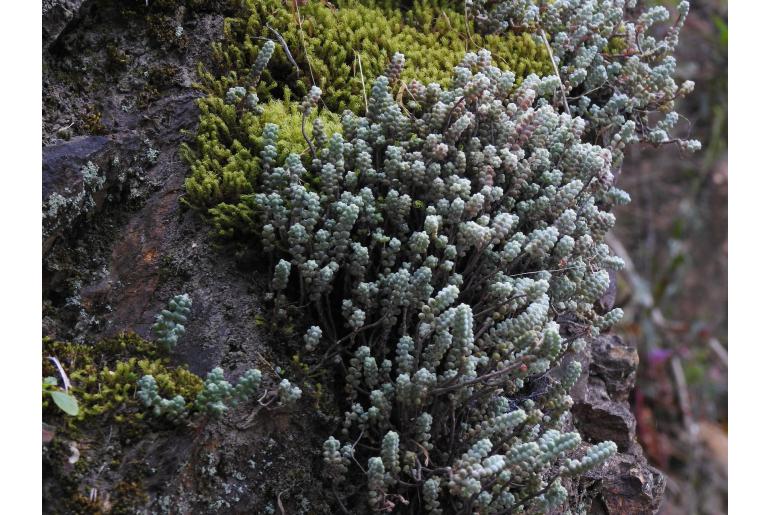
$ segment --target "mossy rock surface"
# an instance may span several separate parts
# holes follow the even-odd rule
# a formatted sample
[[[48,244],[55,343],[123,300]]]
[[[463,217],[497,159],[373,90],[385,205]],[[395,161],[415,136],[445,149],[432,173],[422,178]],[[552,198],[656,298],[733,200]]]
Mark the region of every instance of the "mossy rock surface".
[[[141,362],[155,374],[183,375],[192,384],[176,383],[191,392],[209,369],[222,365],[228,378],[236,378],[248,368],[283,368],[293,382],[301,371],[291,364],[291,356],[299,351],[302,341],[293,334],[272,338],[255,320],[265,314],[261,299],[265,289],[259,278],[245,273],[234,256],[217,250],[209,237],[210,229],[179,202],[189,168],[178,156],[179,143],[195,132],[199,114],[195,100],[202,95],[191,86],[197,79],[196,64],[210,65],[210,43],[221,38],[224,17],[235,14],[227,2],[166,3],[168,8],[132,1],[113,2],[86,0],[68,17],[66,26],[53,32],[44,52],[43,155],[90,137],[76,124],[62,131],[93,106],[98,108],[110,147],[92,159],[107,173],[126,178],[124,194],[105,199],[103,209],[81,218],[44,255],[43,336],[51,336],[42,351],[43,376],[59,376],[47,356],[56,355],[69,374],[75,371],[87,415],[81,420],[68,419],[54,406],[43,407],[42,420],[54,439],[43,445],[43,500],[45,513],[204,513],[261,512],[279,499],[289,513],[332,513],[319,478],[322,459],[316,455],[331,422],[319,414],[318,401],[310,392],[294,411],[257,411],[257,404],[245,404],[229,418],[176,426],[144,416],[130,391],[104,395],[97,390],[100,383],[127,385],[124,377],[142,372]],[[173,295],[188,290],[195,300],[193,317],[179,346],[169,355],[155,352],[150,329],[155,315]],[[189,43],[182,49],[159,44],[149,32],[145,17],[159,14],[183,29]],[[65,166],[77,169],[84,164],[65,155],[70,161],[51,170],[52,177]],[[132,350],[111,346],[116,339],[125,342]],[[153,161],[146,158],[150,148],[158,152]],[[116,370],[117,363],[129,364],[128,370]],[[215,463],[214,475],[202,472]],[[86,369],[94,372],[95,381],[86,377]],[[111,406],[100,401],[111,396]],[[83,400],[83,391],[94,397]]]

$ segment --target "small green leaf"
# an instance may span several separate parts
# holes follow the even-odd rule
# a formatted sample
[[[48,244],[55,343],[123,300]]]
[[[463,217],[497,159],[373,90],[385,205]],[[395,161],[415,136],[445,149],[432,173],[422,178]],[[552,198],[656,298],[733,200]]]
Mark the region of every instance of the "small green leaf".
[[[72,416],[77,416],[79,412],[77,401],[74,397],[64,392],[60,391],[55,391],[50,393],[54,401],[59,408],[66,413]]]
[[[50,376],[43,378],[43,383],[44,385],[55,386],[57,385],[57,379],[54,377]]]

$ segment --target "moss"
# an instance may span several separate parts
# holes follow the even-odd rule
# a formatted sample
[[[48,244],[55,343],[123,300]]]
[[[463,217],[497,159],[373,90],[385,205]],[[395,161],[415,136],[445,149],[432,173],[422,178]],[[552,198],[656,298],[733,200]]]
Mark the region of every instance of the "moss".
[[[265,39],[277,39],[274,30],[280,33],[291,53],[291,59],[279,46],[269,66],[267,84],[281,84],[280,78],[301,78],[296,84],[296,96],[303,96],[314,82],[323,90],[325,105],[336,113],[348,108],[361,114],[365,106],[364,93],[370,88],[373,80],[385,70],[394,52],[402,52],[407,59],[402,78],[407,82],[416,78],[424,83],[437,82],[446,86],[451,79],[453,66],[469,51],[486,48],[492,52],[495,62],[503,69],[515,71],[520,80],[531,73],[541,74],[550,73],[550,62],[545,47],[537,44],[529,34],[482,35],[475,32],[472,21],[466,19],[463,12],[436,0],[416,0],[408,10],[398,7],[395,2],[355,1],[342,0],[335,9],[329,3],[314,1],[298,7],[296,3],[287,4],[279,0],[246,0],[241,16],[225,21],[225,41],[214,45],[215,74],[203,74],[209,91],[221,97],[228,88],[238,85],[247,77],[259,49]]]
[[[147,108],[150,104],[157,100],[160,96],[160,92],[157,87],[147,83],[139,94],[136,99],[136,107],[143,109]]]
[[[131,481],[123,481],[116,486],[113,491],[112,507],[110,511],[110,515],[131,515],[142,512],[149,499],[149,497],[139,482]]]
[[[232,13],[238,4],[238,0],[153,0],[140,11],[146,13],[145,22],[148,35],[157,44],[166,49],[184,50],[190,43],[190,39],[184,32],[178,33],[177,28],[186,14],[193,12],[201,12],[205,11],[219,13],[226,15]]]
[[[146,410],[135,397],[137,381],[144,375],[151,374],[156,378],[161,394],[169,398],[179,394],[192,400],[202,388],[202,380],[185,367],[170,366],[168,359],[154,342],[147,341],[132,333],[125,333],[90,345],[56,341],[49,338],[43,339],[43,377],[50,376],[58,377],[59,373],[49,356],[54,356],[60,361],[72,384],[71,392],[79,400],[80,412],[77,417],[67,419],[71,427],[92,421],[102,423],[105,419],[138,431],[146,418]],[[43,418],[61,417],[47,397],[43,401]]]
[[[161,48],[182,50],[186,48],[189,43],[189,38],[185,33],[177,34],[177,28],[178,24],[173,17],[160,14],[150,14],[145,17],[148,34]]]
[[[165,90],[173,85],[178,72],[178,68],[171,64],[164,64],[159,66],[151,68],[148,72],[148,83],[156,87],[160,90]]]
[[[323,91],[322,106],[318,115],[323,122],[327,136],[342,130],[338,114],[347,108],[360,112],[365,108],[364,92],[376,77],[385,71],[392,55],[399,51],[406,55],[406,65],[402,75],[405,82],[416,78],[424,83],[437,82],[445,86],[452,76],[452,67],[468,51],[484,47],[490,50],[496,63],[503,69],[515,71],[519,80],[532,73],[549,74],[551,67],[546,48],[537,44],[529,34],[481,35],[474,32],[473,23],[465,18],[464,13],[434,0],[417,0],[405,11],[398,2],[342,1],[336,9],[326,2],[286,3],[281,0],[245,0],[238,17],[225,19],[224,41],[213,44],[214,71],[207,71],[199,64],[200,88],[208,94],[198,102],[200,113],[198,132],[191,144],[183,144],[179,153],[191,166],[183,203],[209,216],[216,236],[226,241],[246,241],[255,234],[254,209],[249,197],[261,172],[262,131],[266,123],[276,123],[280,128],[277,147],[280,161],[292,152],[300,154],[307,169],[311,161],[306,140],[302,133],[302,118],[297,101],[315,81]],[[265,39],[277,40],[276,32],[280,34],[289,52],[279,42],[267,69],[258,82],[250,76],[252,66]],[[258,113],[224,101],[227,91],[237,85],[265,99]],[[309,174],[303,178],[307,188],[317,189],[321,178]],[[312,132],[312,117],[304,126],[309,137]]]
[[[102,121],[102,115],[100,111],[89,110],[81,114],[79,122],[79,128],[82,133],[94,135],[102,135],[108,132]]]
[[[63,342],[44,337],[42,348],[42,376],[60,377],[57,367],[49,357],[57,357],[72,383],[71,392],[81,405],[78,417],[66,417],[46,398],[43,403],[43,419],[55,423],[57,436],[44,448],[44,478],[49,477],[57,490],[57,504],[47,510],[53,513],[100,513],[123,514],[143,512],[150,499],[142,483],[152,471],[143,459],[126,459],[126,446],[165,423],[147,415],[147,408],[136,399],[136,383],[144,374],[154,374],[162,394],[169,396],[180,395],[193,399],[203,387],[202,380],[186,368],[171,365],[167,355],[154,343],[129,331],[93,344]],[[114,471],[119,471],[120,482],[101,489],[95,503],[88,498],[94,483],[105,465]],[[98,433],[101,437],[105,427],[109,430],[111,445],[93,447],[90,443]],[[72,444],[80,450],[80,457],[73,465],[68,462]]]
[[[68,513],[74,515],[101,515],[105,513],[97,503],[90,500],[85,494],[78,492],[73,495],[70,499],[64,501],[65,510],[59,511],[55,511],[55,513]]]
[[[299,354],[294,354],[292,357],[292,364],[301,372],[306,375],[310,372],[310,368],[308,364],[303,361],[302,360]]]
[[[57,132],[57,137],[67,141],[71,139],[72,135],[72,132],[69,127],[63,127],[65,128],[60,128]]]
[[[127,54],[117,47],[115,43],[108,44],[106,49],[107,55],[106,67],[109,72],[114,73],[123,70],[128,66],[129,58]]]
[[[178,67],[168,64],[150,68],[149,70],[145,71],[142,80],[145,85],[137,97],[136,103],[137,107],[143,109],[153,102],[157,100],[162,96],[162,92],[173,86],[175,82],[178,72]]]
[[[183,202],[194,208],[204,210],[217,206],[212,214],[217,223],[217,232],[232,238],[233,224],[240,227],[247,219],[231,221],[248,214],[249,208],[245,205],[239,206],[242,196],[254,192],[253,187],[260,171],[259,153],[263,146],[262,132],[267,123],[277,124],[280,128],[277,145],[281,160],[292,152],[303,154],[307,161],[307,144],[302,133],[302,116],[297,104],[287,99],[282,101],[271,100],[261,105],[259,112],[238,112],[239,106],[224,103],[222,98],[211,96],[199,100],[200,118],[195,144],[197,151],[184,144],[179,153],[191,162],[192,174],[185,182],[186,192]],[[311,116],[305,123],[306,133],[311,134],[313,121],[318,117],[323,121],[327,137],[342,130],[339,116],[322,108],[320,114]],[[222,203],[232,207],[221,207]]]
[[[308,150],[306,141],[302,133],[302,116],[298,104],[287,99],[283,101],[271,100],[263,106],[263,112],[260,118],[259,132],[268,123],[279,125],[278,143],[277,147],[279,156],[277,161],[282,161],[290,153],[305,154]],[[333,133],[343,131],[339,116],[327,110],[322,110],[320,116],[324,124],[327,136],[331,136]],[[310,128],[315,117],[312,117],[306,121],[306,132],[310,135]],[[255,126],[252,130],[257,129]]]
[[[43,468],[44,502],[43,509],[44,513],[75,515],[88,515],[105,513],[98,502],[93,502],[89,497],[89,487],[84,485],[84,469],[87,465],[83,456],[73,465],[68,461],[72,454],[71,441],[57,436],[51,441],[43,446]]]

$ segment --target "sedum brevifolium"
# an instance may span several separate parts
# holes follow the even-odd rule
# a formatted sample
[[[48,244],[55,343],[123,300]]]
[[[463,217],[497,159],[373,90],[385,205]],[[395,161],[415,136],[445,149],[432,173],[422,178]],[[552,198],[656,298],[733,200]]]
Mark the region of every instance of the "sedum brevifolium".
[[[359,16],[346,3],[336,15],[315,3],[305,11],[304,33],[287,31],[290,50],[305,35],[312,49],[301,57],[318,71],[318,85],[299,87],[307,95],[294,105],[292,145],[281,139],[281,122],[264,120],[265,107],[234,103],[278,84],[265,55],[280,52],[276,44],[257,48],[251,33],[271,34],[257,23],[268,14],[255,2],[245,24],[232,22],[230,37],[243,37],[242,46],[218,47],[219,58],[236,64],[231,74],[211,77],[197,145],[184,150],[195,171],[188,183],[188,205],[209,210],[218,232],[262,253],[270,264],[270,293],[276,317],[285,317],[292,302],[308,307],[313,321],[304,336],[304,347],[324,366],[345,368],[346,396],[340,430],[322,445],[327,475],[336,490],[365,485],[371,511],[391,510],[403,502],[418,503],[423,512],[542,513],[562,509],[568,493],[562,481],[598,466],[617,450],[612,441],[586,446],[570,426],[571,390],[584,370],[570,354],[623,317],[620,309],[604,312],[598,302],[610,286],[610,272],[624,266],[603,241],[615,222],[612,208],[631,199],[614,184],[627,143],[676,144],[693,151],[699,143],[670,137],[678,118],[672,108],[676,99],[692,90],[692,82],[675,83],[673,51],[689,4],[680,2],[677,20],[660,40],[651,35],[653,25],[668,18],[659,6],[634,16],[634,1],[608,0],[468,1],[461,7],[469,16],[468,31],[485,38],[526,34],[529,69],[511,67],[502,54],[476,46],[458,54],[450,70],[434,70],[420,81],[419,41],[392,39],[374,49],[390,59],[352,52],[334,38]],[[354,63],[378,63],[355,89],[347,74],[332,74],[333,65],[351,72]],[[432,7],[432,2],[418,2],[415,21]],[[291,387],[280,385],[279,394],[291,399]],[[396,16],[389,2],[381,12]],[[339,26],[323,25],[335,15]],[[534,396],[533,384],[547,385]],[[278,54],[279,69],[289,56]]]

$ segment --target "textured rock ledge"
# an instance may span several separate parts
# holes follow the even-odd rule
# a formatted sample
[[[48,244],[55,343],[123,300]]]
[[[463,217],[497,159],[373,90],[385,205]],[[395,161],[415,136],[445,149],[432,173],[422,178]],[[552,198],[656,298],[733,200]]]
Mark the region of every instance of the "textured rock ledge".
[[[630,409],[628,398],[634,384],[639,358],[635,347],[615,335],[604,335],[594,340],[582,359],[585,373],[573,392],[574,405],[572,410],[575,426],[587,441],[613,440],[618,444],[619,452],[602,467],[589,472],[582,480],[581,485],[591,495],[592,501],[590,513],[616,515],[656,514],[663,500],[666,482],[665,476],[661,472],[649,465],[636,438],[636,421]]]

